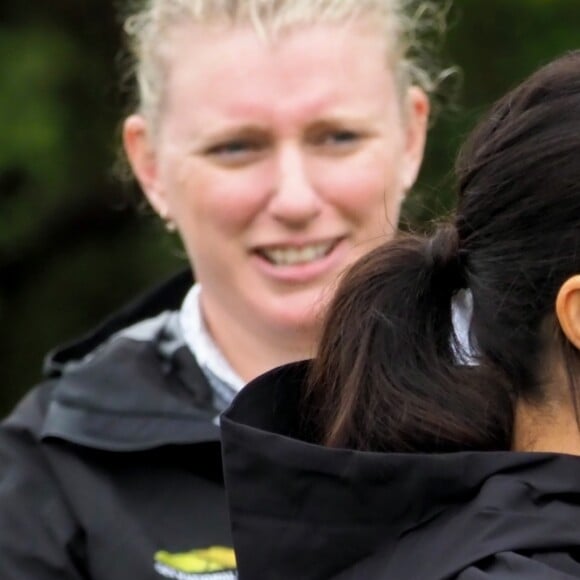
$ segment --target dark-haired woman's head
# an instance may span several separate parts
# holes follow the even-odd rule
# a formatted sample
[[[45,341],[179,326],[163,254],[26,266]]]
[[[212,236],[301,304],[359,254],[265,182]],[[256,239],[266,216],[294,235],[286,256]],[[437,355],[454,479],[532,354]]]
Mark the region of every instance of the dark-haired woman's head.
[[[454,219],[438,229],[431,238],[406,237],[385,245],[363,259],[345,276],[329,314],[318,359],[314,363],[306,397],[318,438],[328,444],[375,450],[408,451],[450,451],[468,449],[507,449],[513,445],[515,418],[522,404],[531,408],[570,407],[578,417],[576,376],[580,373],[580,276],[580,213],[580,52],[573,52],[547,65],[499,101],[469,138],[457,160],[458,204]],[[458,342],[453,321],[454,302],[467,295],[472,306],[468,344]],[[465,365],[462,349],[474,351],[477,364]]]

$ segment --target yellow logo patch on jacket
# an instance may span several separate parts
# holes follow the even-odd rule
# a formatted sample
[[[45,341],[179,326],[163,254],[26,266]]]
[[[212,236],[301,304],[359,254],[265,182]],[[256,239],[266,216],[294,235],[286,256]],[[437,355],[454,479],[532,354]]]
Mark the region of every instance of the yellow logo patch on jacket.
[[[215,546],[204,549],[198,549],[182,553],[170,553],[166,551],[160,551],[155,554],[155,569],[163,577],[178,580],[233,580],[237,577],[236,572],[236,559],[233,549],[220,546]]]

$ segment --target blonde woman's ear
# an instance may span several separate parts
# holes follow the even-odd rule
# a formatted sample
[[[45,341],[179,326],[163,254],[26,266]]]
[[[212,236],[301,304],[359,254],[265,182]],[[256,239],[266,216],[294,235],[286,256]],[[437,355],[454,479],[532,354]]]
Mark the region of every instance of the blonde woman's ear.
[[[404,172],[403,180],[403,184],[406,191],[411,190],[414,185],[417,178],[424,154],[430,109],[429,99],[421,88],[413,86],[407,91],[406,108],[406,138],[405,155],[403,168]]]
[[[561,328],[568,339],[577,349],[580,349],[580,275],[575,275],[564,282],[559,291],[556,300],[556,314]]]
[[[144,117],[138,114],[133,114],[126,119],[123,126],[123,143],[125,151],[133,172],[150,204],[159,216],[166,222],[170,218],[166,200],[158,184],[158,171],[153,138],[149,129],[147,122]]]

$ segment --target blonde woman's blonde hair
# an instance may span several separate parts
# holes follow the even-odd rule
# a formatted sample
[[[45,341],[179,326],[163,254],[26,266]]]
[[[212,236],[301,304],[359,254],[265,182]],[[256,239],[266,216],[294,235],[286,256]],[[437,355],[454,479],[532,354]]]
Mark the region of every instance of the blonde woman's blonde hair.
[[[445,28],[445,18],[449,3],[447,0],[205,0],[145,0],[133,4],[133,12],[124,22],[132,58],[129,74],[136,82],[136,100],[139,111],[154,123],[160,108],[167,66],[164,57],[164,48],[171,42],[169,37],[173,27],[188,22],[200,26],[220,26],[233,27],[241,25],[252,26],[261,38],[272,41],[292,27],[323,23],[345,23],[357,19],[368,19],[376,23],[377,30],[386,40],[385,66],[392,65],[402,91],[411,84],[418,84],[429,94],[433,92],[441,76],[429,62],[431,49],[422,39],[440,37]]]

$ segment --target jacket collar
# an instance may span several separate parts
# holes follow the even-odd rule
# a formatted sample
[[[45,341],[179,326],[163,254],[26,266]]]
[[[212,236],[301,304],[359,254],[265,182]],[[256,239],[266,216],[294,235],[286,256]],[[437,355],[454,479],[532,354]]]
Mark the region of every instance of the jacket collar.
[[[66,344],[60,346],[48,353],[44,363],[44,373],[47,378],[57,377],[61,375],[64,367],[72,361],[78,361],[93,352],[113,335],[141,321],[155,317],[165,311],[171,311],[179,309],[188,291],[193,284],[193,276],[191,270],[183,270],[160,284],[154,287],[126,305],[106,319],[94,329],[85,335]]]
[[[305,440],[300,433],[299,398],[308,363],[298,363],[274,370],[246,386],[222,418],[222,440],[226,481],[241,578],[261,577],[270,568],[280,580],[294,578],[339,578],[339,571],[372,560],[380,552],[384,578],[448,578],[481,559],[506,550],[529,550],[553,546],[564,551],[571,545],[580,545],[580,530],[577,525],[580,508],[575,498],[580,488],[580,458],[552,454],[490,453],[462,453],[433,455],[370,453],[320,447]],[[369,568],[344,578],[374,577]]]
[[[219,441],[219,429],[214,422],[217,412],[213,405],[212,390],[193,356],[181,337],[177,311],[192,282],[191,272],[184,272],[129,305],[85,337],[54,352],[47,360],[46,371],[55,384],[41,433],[42,438],[55,438],[97,449],[115,451],[134,451],[150,449],[165,445]]]

